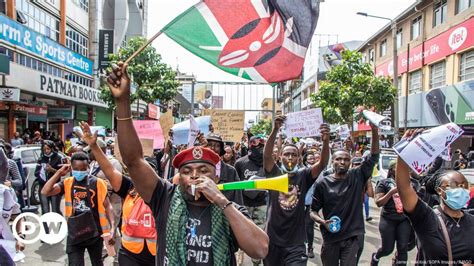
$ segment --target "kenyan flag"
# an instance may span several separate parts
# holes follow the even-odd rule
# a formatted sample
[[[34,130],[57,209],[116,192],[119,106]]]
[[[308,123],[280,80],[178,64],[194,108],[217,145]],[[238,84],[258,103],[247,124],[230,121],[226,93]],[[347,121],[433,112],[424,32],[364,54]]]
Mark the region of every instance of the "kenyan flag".
[[[227,72],[253,81],[270,83],[289,80],[300,76],[302,69],[306,52],[317,24],[319,13],[319,0],[204,0],[189,9],[176,18],[162,30],[166,35],[191,52],[212,64]]]

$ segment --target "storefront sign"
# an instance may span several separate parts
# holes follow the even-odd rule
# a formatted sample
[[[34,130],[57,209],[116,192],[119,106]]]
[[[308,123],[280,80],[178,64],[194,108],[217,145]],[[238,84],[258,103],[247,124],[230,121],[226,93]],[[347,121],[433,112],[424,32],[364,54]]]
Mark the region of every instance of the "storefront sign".
[[[19,102],[20,98],[20,89],[16,88],[6,87],[0,87],[0,101],[6,101],[15,102]]]
[[[410,71],[417,69],[450,55],[463,50],[474,45],[474,18],[472,18],[432,38],[417,46],[410,49],[409,59],[407,61],[407,52],[405,52],[398,54],[398,74],[406,73],[408,65]],[[392,61],[376,66],[375,71],[377,75],[388,76],[393,75],[393,66]]]
[[[109,57],[110,54],[113,54],[114,32],[113,30],[99,30],[99,52],[98,61],[99,69],[106,69],[109,65],[110,64]]]
[[[453,85],[435,89],[420,93],[409,95],[408,100],[408,108],[406,113],[405,110],[406,96],[400,97],[399,104],[399,127],[404,127],[405,113],[407,117],[407,127],[430,127],[453,122],[460,125],[474,125],[474,80]]]
[[[0,110],[8,110],[12,107],[15,112],[26,112],[30,114],[40,115],[45,116],[47,115],[48,109],[47,107],[21,104],[14,104],[8,105],[4,103],[0,102]]]
[[[150,103],[148,105],[148,114],[149,118],[156,119],[160,119],[160,111],[158,106]]]
[[[19,23],[14,21],[3,15],[0,15],[0,40],[4,41],[11,46],[25,50],[43,58],[50,60],[58,64],[64,65],[66,67],[90,76],[92,75],[93,64],[91,60],[66,48],[43,35],[42,35],[37,32],[26,27]]]
[[[49,119],[55,119],[70,120],[74,119],[74,109],[71,105],[70,107],[49,107],[48,109],[48,113],[47,115]]]
[[[212,124],[214,128],[215,133],[219,134],[225,142],[226,141],[239,142],[242,137],[244,125],[245,111],[218,110],[204,110],[203,114],[211,116]]]

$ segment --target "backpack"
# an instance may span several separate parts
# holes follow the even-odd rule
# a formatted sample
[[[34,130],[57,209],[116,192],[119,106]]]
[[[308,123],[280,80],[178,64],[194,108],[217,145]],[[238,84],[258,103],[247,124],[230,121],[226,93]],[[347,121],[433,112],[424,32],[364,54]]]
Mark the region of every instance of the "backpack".
[[[129,216],[124,220],[125,226],[124,233],[129,236],[138,238],[151,239],[156,239],[155,220],[152,212],[148,205],[144,201],[138,194],[135,198],[128,196],[126,200],[134,202],[132,209]],[[125,207],[126,202],[124,202]]]

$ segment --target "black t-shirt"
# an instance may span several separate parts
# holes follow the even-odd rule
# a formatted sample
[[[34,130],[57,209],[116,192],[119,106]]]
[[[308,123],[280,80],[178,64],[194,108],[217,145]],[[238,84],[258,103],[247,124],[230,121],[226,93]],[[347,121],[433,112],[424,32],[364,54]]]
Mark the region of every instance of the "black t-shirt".
[[[262,165],[257,165],[254,161],[250,160],[248,155],[237,160],[234,166],[241,180],[248,180],[250,177],[255,175],[260,176],[264,176],[264,170]],[[262,206],[266,204],[266,191],[243,191],[243,197],[244,205],[250,207],[255,207]]]
[[[362,196],[365,191],[367,180],[371,177],[373,169],[380,156],[377,154],[370,154],[359,167],[353,168],[348,171],[344,180],[336,180],[333,173],[318,178],[316,182],[311,209],[317,212],[322,209],[322,213],[325,220],[329,220],[333,216],[338,216],[341,220],[341,227],[339,232],[335,233],[328,232],[324,226],[320,226],[324,241],[327,243],[332,243],[365,233],[364,222],[362,210],[363,198]]]
[[[387,202],[382,208],[381,215],[385,218],[392,220],[401,220],[406,219],[406,217],[403,213],[403,208],[401,205],[401,209],[402,213],[397,212],[396,205],[395,207],[394,195],[395,197],[400,196],[396,192]],[[375,194],[381,193],[386,194],[394,187],[396,187],[395,181],[391,178],[385,178],[387,179],[380,180],[377,185],[375,190]],[[399,198],[397,199],[400,200]]]
[[[160,178],[153,193],[151,201],[146,203],[150,206],[155,219],[157,234],[158,234],[157,253],[156,265],[167,265],[166,261],[166,227],[171,201],[173,194],[178,187],[172,184],[168,181]],[[202,222],[200,228],[200,234],[204,235],[206,234],[211,235],[204,227],[209,227],[208,230],[210,230],[210,212],[204,212],[199,220],[204,220],[209,219],[209,222]],[[247,211],[244,207],[234,204],[235,207],[243,214],[250,219],[250,217]],[[232,250],[230,260],[232,266],[236,265],[235,254],[236,250]],[[197,247],[193,250],[197,253],[198,251],[202,255],[208,248]],[[234,247],[238,248],[238,245],[231,230]],[[210,262],[198,264],[199,265],[212,265],[212,258],[210,258]],[[188,259],[192,260],[188,251]],[[189,228],[187,228],[187,234],[190,233]],[[189,213],[190,212],[194,211],[188,208]],[[193,214],[190,215],[194,217]],[[212,244],[211,249],[212,251]]]
[[[74,188],[72,189],[73,193],[73,198],[74,216],[76,216],[84,212],[84,211],[91,210],[94,217],[94,221],[100,235],[102,234],[102,231],[100,223],[98,210],[97,189],[97,177],[87,177],[80,182],[74,180],[73,183]],[[58,184],[61,189],[60,195],[63,195],[65,191],[64,188],[64,181],[60,181]],[[89,182],[90,202],[87,201],[87,178],[89,178]]]
[[[437,215],[434,210],[429,207],[425,202],[419,199],[413,213],[407,215],[410,220],[416,234],[418,241],[419,252],[417,256],[418,262],[426,261],[426,265],[447,265],[448,257],[447,248],[441,227],[439,223]],[[454,265],[460,265],[462,260],[466,263],[474,263],[474,215],[464,212],[464,216],[459,221],[459,227],[457,227],[457,223],[450,217],[441,212],[442,217],[446,225],[451,244]]]
[[[287,194],[276,191],[269,191],[270,199],[270,203],[268,211],[268,216],[266,229],[270,242],[274,245],[283,247],[304,244],[305,240],[305,228],[304,224],[305,218],[305,197],[307,192],[314,182],[311,173],[311,168],[305,168],[298,171],[293,175],[289,176],[289,191]],[[275,165],[271,172],[266,175],[268,177],[275,177],[283,174],[281,170]]]
[[[211,242],[212,244],[211,229],[211,210],[210,205],[206,207],[195,206],[188,203],[189,218],[186,225],[186,236],[187,258],[187,265],[213,265],[213,260]]]

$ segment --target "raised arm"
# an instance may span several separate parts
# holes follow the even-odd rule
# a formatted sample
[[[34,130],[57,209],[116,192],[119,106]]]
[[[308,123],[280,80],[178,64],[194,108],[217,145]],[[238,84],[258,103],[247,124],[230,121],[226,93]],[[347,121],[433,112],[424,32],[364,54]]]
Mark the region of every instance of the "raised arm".
[[[58,182],[62,176],[64,176],[70,172],[70,164],[63,164],[63,165],[46,183],[43,187],[41,191],[42,194],[46,196],[53,196],[58,194],[61,192],[61,188],[58,183]]]
[[[377,128],[374,124],[370,123],[372,136],[371,145],[371,154],[379,154],[380,152],[379,143],[379,139],[380,139],[378,131],[379,131],[378,126]]]
[[[97,144],[97,131],[93,135],[87,122],[81,122],[80,125],[83,132],[82,140],[88,144],[101,169],[110,183],[110,184],[115,192],[119,191],[122,183],[122,173],[118,171],[114,168],[112,164]]]
[[[412,186],[410,180],[409,167],[399,156],[397,160],[396,173],[396,182],[399,195],[403,205],[404,209],[407,213],[413,213],[418,202],[418,196]]]
[[[328,125],[326,124],[322,124],[320,128],[320,132],[323,143],[320,161],[313,165],[311,169],[312,178],[315,179],[319,176],[321,172],[325,169],[329,161],[330,154],[329,149],[329,138],[330,129]]]
[[[130,105],[130,79],[127,72],[127,64],[120,63],[117,65],[112,65],[112,73],[109,73],[107,81],[116,103],[117,124],[118,142],[122,157],[124,163],[127,167],[134,185],[141,196],[146,202],[150,202],[153,193],[158,182],[158,176],[155,172],[144,159],[143,152],[139,138],[133,125],[132,116]]]
[[[285,119],[283,116],[277,116],[275,119],[273,127],[269,137],[266,143],[264,148],[263,161],[263,165],[266,172],[271,172],[275,164],[272,156],[275,142],[276,136],[279,130],[283,124]]]

